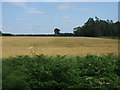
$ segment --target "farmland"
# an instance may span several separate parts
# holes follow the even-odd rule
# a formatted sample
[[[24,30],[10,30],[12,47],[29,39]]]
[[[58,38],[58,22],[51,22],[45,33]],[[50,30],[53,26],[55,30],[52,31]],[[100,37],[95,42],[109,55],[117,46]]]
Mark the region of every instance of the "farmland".
[[[104,55],[108,53],[112,53],[116,55],[117,55],[118,51],[118,40],[116,39],[97,38],[85,37],[24,37],[9,37],[5,36],[7,37],[2,37],[2,57],[9,57],[19,55],[32,55],[33,53],[36,54],[42,54],[50,56],[53,55],[60,55],[77,56],[83,56],[87,54],[98,55]]]
[[[3,37],[2,40],[2,57],[3,55],[2,64],[2,85],[3,89],[14,88],[18,88],[23,89],[32,90],[32,88],[62,88],[60,89],[69,88],[120,88],[120,58],[118,55],[117,57],[118,49],[118,40],[116,39],[95,38],[85,37]],[[16,56],[16,55],[20,55],[21,56]]]

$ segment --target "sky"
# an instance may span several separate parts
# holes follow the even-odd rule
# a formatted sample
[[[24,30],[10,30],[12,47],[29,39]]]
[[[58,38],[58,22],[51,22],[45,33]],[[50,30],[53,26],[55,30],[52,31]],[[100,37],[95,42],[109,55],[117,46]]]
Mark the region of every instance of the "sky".
[[[120,0],[2,0],[0,1],[7,2],[118,2]]]
[[[88,19],[89,18],[93,18],[96,16],[101,19],[104,20],[105,20],[109,19],[114,21],[114,22],[118,21],[118,2],[2,2],[2,4],[0,2],[0,6],[2,5],[2,18],[1,17],[0,20],[2,19],[2,33],[3,32],[11,33],[16,34],[53,34],[55,28],[59,28],[61,31],[61,33],[71,33],[73,32],[73,28],[84,25],[84,24]],[[0,24],[1,26],[1,22]]]
[[[0,1],[0,31],[2,31],[2,3]]]

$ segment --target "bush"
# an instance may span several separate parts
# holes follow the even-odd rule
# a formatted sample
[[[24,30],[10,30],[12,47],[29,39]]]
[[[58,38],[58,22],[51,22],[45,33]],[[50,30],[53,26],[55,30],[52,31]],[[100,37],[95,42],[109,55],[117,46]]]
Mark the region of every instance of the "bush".
[[[29,56],[20,56],[8,58],[4,58],[3,61],[3,70],[2,74],[3,84],[3,89],[12,88],[27,89],[25,88],[32,90],[30,89],[37,88],[55,88],[53,89],[59,88],[63,89],[64,88],[120,88],[120,75],[118,72],[120,69],[120,58],[119,56],[115,56],[111,54],[110,54],[103,56],[99,56],[87,55],[84,57],[80,57],[78,56],[74,57],[62,56],[56,55],[58,56],[50,56],[50,57],[43,55],[35,55],[31,57]]]

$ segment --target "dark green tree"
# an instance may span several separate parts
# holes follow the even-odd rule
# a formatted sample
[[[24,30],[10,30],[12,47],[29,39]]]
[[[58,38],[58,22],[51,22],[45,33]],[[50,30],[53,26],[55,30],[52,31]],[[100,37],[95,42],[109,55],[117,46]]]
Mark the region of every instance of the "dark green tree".
[[[56,28],[54,30],[54,34],[56,35],[60,35],[60,29]]]
[[[0,36],[2,36],[2,32],[0,30]]]
[[[119,35],[119,31],[118,33],[119,30],[120,22],[117,22],[115,24],[112,20],[108,20],[108,18],[105,22],[105,20],[101,20],[97,17],[95,17],[95,22],[93,18],[89,18],[87,22],[81,27],[80,26],[73,29],[75,30],[73,31],[75,35],[79,36],[83,36],[98,37],[104,36],[111,37],[118,37]]]

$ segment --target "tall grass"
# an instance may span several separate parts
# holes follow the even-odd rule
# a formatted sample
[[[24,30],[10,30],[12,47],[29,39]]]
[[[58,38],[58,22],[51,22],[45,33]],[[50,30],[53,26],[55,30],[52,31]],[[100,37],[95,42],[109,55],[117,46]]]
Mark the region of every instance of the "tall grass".
[[[66,56],[58,56],[60,55],[54,56],[49,56],[49,57],[42,54],[40,55],[34,55],[33,57],[27,56],[20,56],[8,58],[4,58],[3,61],[3,73],[2,77],[3,81],[3,89],[12,88],[19,88],[20,90],[24,89],[26,90],[26,89],[30,90],[34,88],[55,88],[53,89],[62,88],[60,89],[69,88],[120,88],[120,58],[119,56],[115,56],[111,54],[110,54],[103,56],[99,56],[87,55],[83,57],[78,56],[74,57]]]

